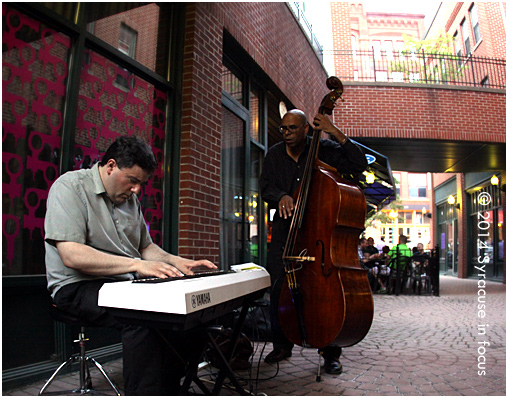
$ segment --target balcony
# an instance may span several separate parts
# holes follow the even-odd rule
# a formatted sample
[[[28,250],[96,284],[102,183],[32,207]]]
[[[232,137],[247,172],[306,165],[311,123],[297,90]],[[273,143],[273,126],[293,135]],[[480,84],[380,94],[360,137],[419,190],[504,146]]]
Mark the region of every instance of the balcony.
[[[472,55],[463,56],[450,54],[440,54],[406,51],[393,51],[339,50],[323,51],[326,55],[334,58],[337,76],[344,81],[375,82],[425,84],[431,84],[457,86],[466,86],[479,88],[506,89],[506,60]]]
[[[319,42],[313,30],[313,27],[304,13],[302,5],[298,2],[288,2],[289,9],[290,9],[299,23],[309,42],[314,49],[317,55],[321,62],[323,62],[323,47]]]

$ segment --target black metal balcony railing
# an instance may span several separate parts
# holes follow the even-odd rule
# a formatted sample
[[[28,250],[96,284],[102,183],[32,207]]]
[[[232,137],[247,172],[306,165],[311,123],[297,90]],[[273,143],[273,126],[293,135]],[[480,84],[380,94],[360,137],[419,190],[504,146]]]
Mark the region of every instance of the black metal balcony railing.
[[[287,4],[292,11],[303,30],[307,36],[310,43],[313,47],[321,62],[323,62],[323,48],[319,42],[313,30],[312,24],[308,20],[303,10],[298,2],[288,2]]]
[[[380,51],[331,50],[324,53],[335,57],[336,73],[341,80],[348,81],[404,83],[439,84],[444,85],[457,85],[499,89],[506,89],[506,60],[472,55],[463,56],[448,54],[437,54],[421,52],[417,53],[409,51],[394,52]]]

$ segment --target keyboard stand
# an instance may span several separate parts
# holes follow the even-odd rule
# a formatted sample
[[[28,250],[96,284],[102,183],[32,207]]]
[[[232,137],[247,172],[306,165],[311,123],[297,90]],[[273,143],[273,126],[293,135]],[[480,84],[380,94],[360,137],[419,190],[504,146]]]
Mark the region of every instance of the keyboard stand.
[[[205,395],[218,395],[227,377],[240,395],[253,395],[241,385],[229,364],[233,356],[235,344],[230,344],[226,356],[222,353],[214,337],[214,333],[222,331],[222,326],[210,326],[220,317],[232,313],[235,309],[242,308],[240,314],[234,325],[231,341],[236,342],[239,336],[250,306],[256,300],[261,298],[270,284],[268,274],[266,272],[258,274],[231,273],[234,278],[227,277],[230,283],[242,283],[250,293],[243,295],[233,295],[228,299],[187,314],[181,313],[164,312],[152,310],[126,308],[116,300],[131,289],[134,283],[119,282],[105,285],[101,290],[104,296],[99,295],[99,305],[106,307],[109,313],[121,323],[143,326],[157,330],[165,343],[173,352],[178,353],[161,331],[166,330],[180,332],[193,331],[200,340],[200,345],[190,352],[191,357],[185,361],[181,358],[182,363],[187,367],[183,383],[179,391],[180,395],[188,395],[190,387],[193,381]],[[205,385],[204,380],[198,380],[198,368],[208,343],[218,356],[218,364],[219,372],[211,392]],[[251,281],[256,282],[255,286],[250,285]],[[159,282],[149,281],[159,286]],[[213,289],[218,290],[218,285]]]
[[[217,379],[211,392],[197,376],[198,369],[198,365],[204,352],[198,358],[194,358],[190,363],[186,376],[180,390],[180,395],[188,395],[188,391],[193,380],[204,394],[218,396],[227,377],[240,395],[251,395],[239,382],[234,372],[229,365],[234,352],[235,344],[230,344],[228,351],[225,357],[215,339],[213,334],[222,330],[219,326],[205,327],[203,331],[207,341],[217,353],[220,367]],[[249,302],[246,300],[242,308],[238,319],[235,324],[231,338],[231,342],[236,342],[240,334],[244,322],[250,306]]]

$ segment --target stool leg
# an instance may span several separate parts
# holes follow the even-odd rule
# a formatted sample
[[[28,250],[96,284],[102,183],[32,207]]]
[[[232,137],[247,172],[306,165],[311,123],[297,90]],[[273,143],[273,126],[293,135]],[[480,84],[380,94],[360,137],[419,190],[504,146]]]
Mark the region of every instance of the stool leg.
[[[76,361],[77,360],[76,355],[72,355],[70,358],[61,364],[47,381],[41,389],[38,395],[42,395],[44,392],[49,386],[60,372],[62,370],[68,365]]]
[[[82,326],[78,335],[78,339],[73,342],[79,343],[80,349],[79,359],[80,369],[79,375],[80,383],[80,387],[74,390],[75,393],[85,394],[90,391],[92,387],[90,373],[89,368],[87,363],[86,352],[86,341],[89,341],[85,336],[85,328]]]
[[[93,361],[92,362],[102,374],[104,377],[108,382],[118,396],[120,396],[121,395],[114,383],[111,380],[103,368],[101,364],[97,362],[94,358],[88,357],[87,356],[87,360]]]
[[[42,395],[60,372],[62,370],[68,365],[79,360],[80,370],[79,378],[80,380],[80,387],[72,391],[74,393],[80,393],[82,396],[93,391],[92,383],[88,361],[92,362],[102,374],[108,382],[115,392],[117,396],[121,395],[119,391],[100,364],[93,358],[86,355],[86,341],[89,340],[85,336],[85,328],[81,326],[81,330],[78,336],[78,339],[73,341],[79,343],[81,353],[72,355],[68,360],[61,364],[44,385],[41,389],[38,395]]]
[[[75,392],[80,392],[82,395],[92,391],[93,388],[92,383],[88,361],[92,362],[102,374],[108,382],[118,396],[120,396],[120,393],[103,368],[94,358],[86,355],[86,343],[89,339],[85,338],[85,328],[82,326],[78,341],[80,345],[80,383],[81,385],[80,390],[75,390]]]

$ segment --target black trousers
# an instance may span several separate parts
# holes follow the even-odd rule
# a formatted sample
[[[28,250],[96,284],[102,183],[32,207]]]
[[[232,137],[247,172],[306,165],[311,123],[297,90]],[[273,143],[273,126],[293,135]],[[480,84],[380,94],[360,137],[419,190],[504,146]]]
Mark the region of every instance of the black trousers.
[[[272,284],[270,296],[270,316],[272,336],[272,340],[274,349],[286,349],[291,351],[294,346],[292,342],[287,339],[280,325],[278,314],[279,301],[284,280],[285,274],[276,278]],[[334,345],[332,343],[323,348],[322,349],[324,359],[333,359],[338,360],[342,352],[342,348]]]
[[[100,280],[74,283],[63,287],[57,292],[54,300],[55,304],[63,310],[73,313],[79,317],[98,326],[111,327],[120,330],[122,335],[123,359],[124,391],[126,395],[178,395],[180,388],[180,380],[184,376],[188,359],[192,356],[201,354],[205,343],[198,332],[174,332],[132,325],[122,325],[103,308],[98,306],[98,291],[106,281]],[[166,340],[172,344],[167,345]]]

